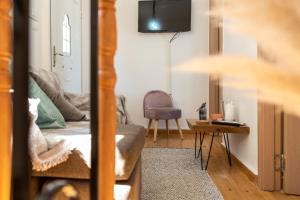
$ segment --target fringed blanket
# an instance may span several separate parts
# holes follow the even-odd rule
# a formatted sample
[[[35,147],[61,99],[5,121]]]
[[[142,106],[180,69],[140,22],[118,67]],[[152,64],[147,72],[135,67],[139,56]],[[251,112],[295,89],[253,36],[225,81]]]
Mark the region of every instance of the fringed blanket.
[[[55,142],[47,140],[47,139],[43,134],[35,122],[36,122],[38,116],[37,107],[40,101],[39,99],[29,99],[29,112],[31,121],[30,125],[30,129],[29,144],[30,155],[32,162],[33,169],[37,171],[44,171],[61,163],[67,160],[72,151],[72,147],[68,145],[65,140],[55,141]]]
[[[89,121],[69,122],[68,121],[66,129],[43,129],[42,132],[35,123],[37,116],[37,106],[40,100],[36,99],[29,99],[30,108],[31,122],[29,146],[30,146],[30,154],[34,171],[45,171],[66,161],[73,152],[74,149],[80,156],[89,168],[91,165],[91,144],[90,124]],[[132,124],[126,108],[126,100],[124,96],[121,95],[116,98],[117,116],[117,124]],[[82,109],[82,108],[89,109],[89,104],[88,95],[77,95],[68,93],[67,95],[72,102]],[[89,116],[88,112],[86,116]]]
[[[91,167],[91,137],[89,123],[90,122],[84,121],[80,122],[67,122],[67,128],[63,129],[46,129],[42,130],[42,134],[44,138],[47,143],[47,150],[41,153],[38,153],[36,145],[31,144],[31,157],[33,168],[33,170],[40,172],[46,171],[51,168],[56,166],[68,160],[69,156],[73,153],[76,152],[82,159],[89,168]],[[33,143],[38,144],[42,144],[43,140],[39,139],[40,140]],[[76,149],[78,151],[72,151]]]

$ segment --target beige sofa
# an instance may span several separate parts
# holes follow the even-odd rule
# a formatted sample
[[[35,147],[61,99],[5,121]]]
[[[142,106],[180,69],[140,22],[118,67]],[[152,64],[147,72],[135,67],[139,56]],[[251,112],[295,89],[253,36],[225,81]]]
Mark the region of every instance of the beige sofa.
[[[88,157],[90,152],[90,135],[89,122],[67,122],[67,129],[55,129],[43,130],[43,133],[48,137],[63,139],[67,140],[71,138],[76,142],[80,145],[71,155],[67,161],[44,172],[39,172],[33,171],[32,178],[35,187],[33,187],[32,192],[36,193],[40,185],[47,181],[49,181],[57,178],[70,180],[77,188],[79,190],[81,199],[90,199],[89,189],[90,183],[90,170]],[[144,134],[145,130],[144,127],[136,125],[118,125],[116,136],[116,170],[115,199],[118,200],[136,200],[140,199],[141,185],[141,154],[145,141]],[[55,199],[64,199],[62,196],[58,195]]]
[[[61,113],[67,122],[67,128],[61,129],[43,129],[42,131],[49,141],[54,140],[64,140],[71,143],[73,151],[68,160],[56,166],[51,168],[44,172],[39,172],[33,171],[32,196],[36,195],[36,192],[40,190],[39,186],[45,182],[57,178],[68,179],[80,189],[81,199],[89,199],[89,183],[91,178],[90,173],[91,138],[89,116],[90,104],[89,95],[73,94],[65,92],[59,78],[55,73],[40,69],[31,69],[30,75],[49,98],[55,105]],[[116,150],[116,173],[115,200],[132,199],[139,199],[141,182],[141,152],[143,148],[145,139],[144,136],[144,127],[133,125],[126,109],[126,101],[125,97],[121,95],[116,98],[117,117]]]

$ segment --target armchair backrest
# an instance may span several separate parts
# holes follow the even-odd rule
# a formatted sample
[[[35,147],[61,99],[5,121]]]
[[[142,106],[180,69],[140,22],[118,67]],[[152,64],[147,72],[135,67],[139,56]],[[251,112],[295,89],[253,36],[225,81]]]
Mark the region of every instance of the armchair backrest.
[[[144,98],[143,106],[144,112],[145,110],[145,109],[153,107],[173,107],[173,103],[172,99],[170,95],[163,91],[158,90],[154,90],[147,93]]]

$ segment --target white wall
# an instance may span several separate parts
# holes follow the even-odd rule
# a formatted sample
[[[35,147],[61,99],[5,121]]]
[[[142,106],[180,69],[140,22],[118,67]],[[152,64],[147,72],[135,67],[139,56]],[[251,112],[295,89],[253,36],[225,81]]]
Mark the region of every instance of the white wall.
[[[52,50],[51,43],[50,8],[50,4],[51,0],[31,0],[31,17],[30,24],[31,22],[30,35],[30,65],[35,68],[42,68],[51,71],[51,58]],[[89,92],[90,84],[90,0],[82,0],[82,30],[83,28],[82,37],[82,92],[85,93]]]
[[[138,0],[119,0],[117,4],[118,45],[118,49],[115,62],[118,77],[116,93],[125,95],[128,100],[128,109],[134,122],[138,124],[146,125],[147,123],[143,116],[142,104],[144,95],[149,91],[157,89],[169,92],[170,88],[169,79],[170,59],[169,41],[173,35],[172,33],[138,33]],[[183,33],[171,45],[172,49],[171,54],[173,68],[185,61],[197,56],[208,56],[208,18],[206,14],[208,10],[208,0],[194,0],[192,6],[192,32]],[[180,73],[172,71],[172,93],[176,105],[181,108],[183,112],[183,116],[181,120],[181,127],[187,128],[185,118],[197,118],[196,108],[204,101],[208,102],[208,76],[204,75]],[[175,123],[171,122],[171,127],[176,128]]]
[[[234,155],[246,166],[255,174],[258,175],[258,117],[257,119],[258,107],[257,109],[258,102],[256,96],[256,91],[245,91],[237,90],[230,88],[224,87],[223,92],[223,100],[232,100],[236,106],[237,110],[237,116],[239,121],[245,123],[249,126],[251,131],[249,135],[230,135],[230,140],[231,150]],[[225,29],[224,31],[223,48],[223,53],[227,55],[245,55],[251,57],[257,57],[257,47],[256,42],[246,37],[246,36],[234,34]],[[228,77],[224,77],[224,81],[231,79]]]
[[[90,91],[90,32],[90,21],[90,0],[82,0],[82,48],[82,92],[85,93],[89,93]]]
[[[30,23],[31,21],[30,34],[30,66],[37,68],[43,68],[47,70],[51,70],[51,46],[50,23],[50,0],[31,0],[31,10],[30,14],[31,18]]]

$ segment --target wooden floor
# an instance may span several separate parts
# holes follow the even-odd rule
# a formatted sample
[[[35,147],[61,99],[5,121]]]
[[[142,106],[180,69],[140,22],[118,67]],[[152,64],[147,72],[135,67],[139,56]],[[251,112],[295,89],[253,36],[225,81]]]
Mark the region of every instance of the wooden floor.
[[[229,167],[226,155],[225,150],[220,144],[221,138],[219,137],[214,144],[212,151],[211,159],[209,163],[208,171],[213,180],[221,192],[225,200],[300,200],[300,196],[285,195],[279,192],[266,192],[259,190],[253,177],[251,178],[235,160],[233,160],[233,166]],[[156,143],[153,142],[153,135],[151,134],[147,137],[145,147],[149,147],[172,148],[194,148],[194,135],[190,133],[191,134],[185,134],[185,140],[181,141],[179,134],[174,134],[158,133],[158,138]],[[210,137],[206,137],[206,139],[204,142],[204,156],[205,162],[208,152],[209,142]],[[200,165],[199,168],[200,171]]]

